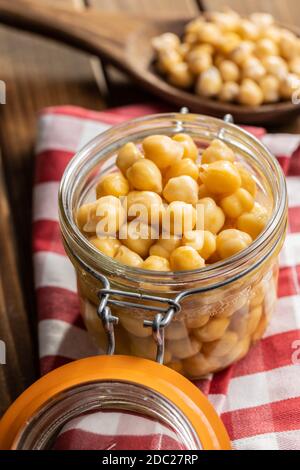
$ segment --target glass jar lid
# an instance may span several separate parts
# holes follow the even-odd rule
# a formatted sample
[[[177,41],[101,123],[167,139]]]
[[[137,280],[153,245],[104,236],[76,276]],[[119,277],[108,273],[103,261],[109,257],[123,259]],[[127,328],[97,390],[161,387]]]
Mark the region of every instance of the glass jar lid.
[[[96,356],[76,361],[61,367],[44,376],[27,389],[11,406],[0,421],[0,449],[77,449],[118,450],[122,449],[169,450],[189,450],[230,449],[230,443],[225,427],[210,403],[198,388],[180,374],[160,364],[141,358],[125,356]]]

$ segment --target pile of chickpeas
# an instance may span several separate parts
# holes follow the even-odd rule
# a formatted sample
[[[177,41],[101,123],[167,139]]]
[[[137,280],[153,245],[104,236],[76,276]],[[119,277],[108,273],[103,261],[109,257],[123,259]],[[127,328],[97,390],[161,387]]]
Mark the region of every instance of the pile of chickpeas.
[[[182,133],[171,136],[161,135],[150,135],[140,143],[129,142],[119,149],[116,160],[117,170],[101,177],[94,187],[94,201],[82,204],[76,212],[77,225],[93,247],[122,264],[151,271],[169,272],[199,269],[232,256],[247,248],[263,230],[270,217],[270,209],[264,205],[260,196],[261,190],[255,175],[235,154],[233,150],[220,139],[215,139],[201,153],[191,136]],[[181,313],[177,315],[165,331],[166,344],[164,363],[191,378],[197,378],[214,371],[219,370],[244,356],[252,343],[262,336],[276,302],[277,261],[275,257],[248,278],[204,294],[192,296],[183,300]],[[153,313],[130,308],[112,307],[119,320],[116,330],[116,354],[131,354],[155,360],[156,347],[149,328],[143,327],[143,319],[152,317]],[[82,313],[88,329],[105,352],[107,342],[106,335],[97,314],[98,297],[97,293],[100,287],[91,275],[83,275],[78,270],[78,286]],[[129,230],[127,238],[120,237],[121,230],[134,221],[131,211],[134,204],[140,204],[148,209],[138,224],[148,236],[131,236]],[[102,233],[98,225],[103,219],[104,214],[109,215],[116,233]],[[204,227],[196,229],[198,203],[202,208]],[[167,237],[162,233],[163,221],[167,214],[170,221],[170,232]],[[185,217],[191,225],[191,230],[181,233]],[[153,214],[157,214],[158,226],[153,229],[150,224]]]
[[[182,41],[176,34],[166,33],[154,38],[152,42],[155,53],[157,70],[163,75],[170,84],[180,88],[194,90],[197,95],[210,98],[215,98],[223,102],[234,102],[250,106],[258,106],[264,103],[275,103],[281,100],[290,100],[295,90],[299,90],[300,82],[300,39],[292,32],[276,25],[271,14],[263,13],[252,13],[248,19],[231,10],[223,12],[211,12],[192,21],[186,25]]]

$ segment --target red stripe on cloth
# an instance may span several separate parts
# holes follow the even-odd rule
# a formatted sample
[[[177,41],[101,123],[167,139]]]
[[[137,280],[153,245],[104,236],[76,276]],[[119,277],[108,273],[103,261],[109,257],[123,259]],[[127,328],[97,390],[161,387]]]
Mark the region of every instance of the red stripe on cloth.
[[[276,157],[279,162],[280,165],[285,175],[287,175],[289,171],[291,160],[289,156],[285,156],[277,155]]]
[[[67,165],[75,153],[66,151],[58,150],[47,150],[38,154],[36,160],[35,180],[35,184],[53,181],[60,181]]]
[[[113,108],[109,111],[102,111],[100,112],[86,109],[74,106],[68,106],[50,107],[43,109],[40,113],[41,116],[47,114],[67,115],[84,119],[88,119],[96,121],[100,121],[107,124],[117,124],[127,120],[146,115],[164,112],[172,112],[168,106],[159,104],[141,104],[139,105],[133,105]]]
[[[223,413],[221,417],[232,440],[268,433],[290,431],[299,429],[300,425],[300,397],[296,397],[291,399],[275,402],[269,404]]]
[[[41,287],[36,289],[37,303],[39,314],[39,321],[49,319],[55,319],[63,321],[83,329],[85,328],[79,309],[79,302],[78,295],[66,289],[57,287],[49,287]]]
[[[290,161],[289,169],[288,174],[290,176],[300,176],[300,146],[292,155]]]
[[[109,435],[100,435],[78,429],[64,431],[62,434],[58,436],[52,449],[55,450],[186,450],[186,448],[179,442],[173,439],[169,436],[159,434],[141,435],[130,435],[130,428],[128,431],[129,434],[124,436],[120,435],[113,436]]]
[[[40,221],[33,222],[33,253],[46,251],[58,254],[66,255],[63,245],[61,235],[59,224],[58,222],[49,220],[44,220]]]
[[[300,207],[289,207],[288,210],[289,228],[289,232],[292,233],[299,233],[300,231]],[[300,181],[299,183],[299,192],[300,190]]]
[[[55,369],[59,367],[69,363],[73,361],[73,359],[57,355],[53,356],[45,356],[40,358],[40,371],[42,376]]]
[[[299,287],[298,289],[300,279],[299,275],[298,268],[294,267],[283,267],[279,269],[278,297],[283,297],[295,295],[299,293]]]

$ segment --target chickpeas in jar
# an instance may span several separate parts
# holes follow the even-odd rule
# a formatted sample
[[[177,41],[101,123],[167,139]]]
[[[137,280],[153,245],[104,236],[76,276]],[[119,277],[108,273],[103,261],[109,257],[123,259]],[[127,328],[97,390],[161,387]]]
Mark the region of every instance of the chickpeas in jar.
[[[88,330],[103,352],[108,348],[106,334],[98,315],[99,293],[103,287],[101,276],[107,277],[112,289],[117,290],[115,302],[108,305],[119,324],[114,325],[117,354],[135,355],[155,360],[157,348],[150,328],[144,326],[144,320],[153,321],[160,305],[156,297],[165,300],[166,312],[171,298],[181,305],[165,329],[164,363],[192,379],[220,370],[245,356],[252,344],[262,336],[275,308],[277,293],[278,255],[283,242],[286,224],[286,188],[280,166],[264,146],[238,127],[207,116],[163,114],[125,123],[103,134],[74,158],[65,173],[60,190],[60,216],[63,239],[68,254],[76,269],[81,311]],[[122,303],[122,291],[141,295],[135,303]]]
[[[187,23],[181,37],[173,33],[165,33],[152,39],[155,67],[162,77],[172,85],[178,88],[189,90],[202,97],[254,107],[270,103],[275,103],[292,99],[295,89],[299,89],[300,81],[300,41],[296,34],[277,24],[273,16],[262,13],[253,13],[247,19],[230,9],[220,12],[207,12],[198,18]]]

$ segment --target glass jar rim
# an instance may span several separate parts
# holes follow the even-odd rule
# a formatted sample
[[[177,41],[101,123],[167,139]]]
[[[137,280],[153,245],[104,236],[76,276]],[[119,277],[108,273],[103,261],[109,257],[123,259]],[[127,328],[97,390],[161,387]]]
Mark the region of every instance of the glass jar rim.
[[[184,282],[207,281],[220,276],[231,273],[230,279],[213,286],[225,285],[229,282],[240,278],[259,265],[274,251],[286,228],[287,194],[285,179],[281,168],[277,160],[265,146],[254,135],[234,124],[213,117],[197,114],[161,113],[136,118],[113,127],[98,135],[77,152],[65,169],[59,188],[59,219],[64,241],[70,247],[75,258],[84,266],[88,265],[90,273],[97,278],[97,268],[109,273],[113,272],[129,280],[148,282],[171,285],[177,284],[180,278],[184,277]],[[84,164],[84,176],[95,167],[114,145],[116,149],[133,139],[127,138],[122,139],[117,136],[135,130],[135,138],[146,133],[150,122],[167,124],[169,120],[174,133],[187,132],[188,126],[197,133],[201,126],[206,126],[208,133],[215,126],[216,137],[230,144],[229,137],[236,141],[233,144],[249,155],[249,145],[258,156],[252,158],[260,166],[264,165],[264,174],[267,178],[273,192],[274,202],[273,210],[269,221],[262,233],[244,250],[229,258],[196,270],[170,272],[152,271],[125,265],[105,255],[95,248],[80,231],[73,217],[71,184],[77,174],[78,168]],[[157,126],[156,131],[151,128],[151,134],[160,132],[161,128]],[[98,147],[100,143],[105,144],[99,155]]]

